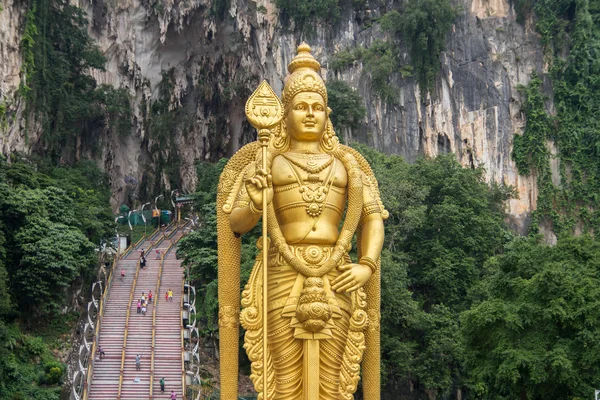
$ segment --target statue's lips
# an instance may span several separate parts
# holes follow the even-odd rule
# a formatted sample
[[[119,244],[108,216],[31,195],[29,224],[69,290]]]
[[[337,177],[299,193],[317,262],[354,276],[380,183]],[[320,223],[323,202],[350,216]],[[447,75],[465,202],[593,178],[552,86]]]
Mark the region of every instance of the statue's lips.
[[[312,121],[306,121],[308,122],[304,122],[304,126],[307,127],[314,127],[316,124],[316,122]]]

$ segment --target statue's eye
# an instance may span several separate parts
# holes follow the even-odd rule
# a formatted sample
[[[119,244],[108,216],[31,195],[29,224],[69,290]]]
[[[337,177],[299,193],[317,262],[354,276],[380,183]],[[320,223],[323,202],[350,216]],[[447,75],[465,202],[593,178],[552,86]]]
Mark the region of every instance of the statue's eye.
[[[305,109],[305,105],[303,104],[297,104],[294,109],[297,110],[303,110]]]
[[[322,105],[318,104],[314,106],[314,109],[318,111],[323,111],[324,109],[324,107]]]

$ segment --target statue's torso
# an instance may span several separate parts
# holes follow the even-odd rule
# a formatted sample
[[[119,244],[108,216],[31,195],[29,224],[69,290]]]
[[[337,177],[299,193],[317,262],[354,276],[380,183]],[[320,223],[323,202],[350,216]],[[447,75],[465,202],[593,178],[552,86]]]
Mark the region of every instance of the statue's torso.
[[[287,158],[282,155],[275,157],[272,164],[271,172],[273,179],[274,194],[273,203],[279,224],[283,234],[288,244],[335,244],[339,234],[338,229],[346,203],[348,177],[342,162],[327,154],[320,154],[315,156],[300,154],[288,154]]]

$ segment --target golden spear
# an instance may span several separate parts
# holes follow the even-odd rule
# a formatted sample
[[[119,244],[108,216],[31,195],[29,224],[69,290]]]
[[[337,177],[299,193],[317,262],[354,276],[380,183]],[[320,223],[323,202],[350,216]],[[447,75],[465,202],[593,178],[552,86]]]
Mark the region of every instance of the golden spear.
[[[258,140],[261,146],[262,152],[262,163],[261,168],[267,175],[267,153],[270,137],[270,130],[282,121],[283,115],[283,106],[279,98],[275,93],[267,81],[263,80],[247,101],[245,108],[245,112],[248,120],[258,131]],[[267,376],[268,378],[267,363],[267,318],[268,306],[267,308],[268,256],[267,225],[267,186],[262,188],[262,256],[263,254],[262,294],[263,332],[262,331],[263,345],[263,400],[268,400]]]

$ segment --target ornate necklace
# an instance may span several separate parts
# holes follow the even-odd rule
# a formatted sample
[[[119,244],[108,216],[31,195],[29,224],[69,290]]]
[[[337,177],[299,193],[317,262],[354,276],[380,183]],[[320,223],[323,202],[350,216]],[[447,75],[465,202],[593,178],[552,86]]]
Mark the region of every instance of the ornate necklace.
[[[306,203],[305,208],[307,214],[312,217],[318,217],[322,213],[323,207],[323,203],[326,199],[333,180],[335,165],[332,167],[324,183],[317,174],[331,164],[336,159],[332,157],[328,161],[313,172],[307,170],[304,166],[298,165],[284,155],[284,157],[289,163],[291,169],[294,174],[299,185],[298,189],[304,202]],[[296,165],[304,170],[308,173],[307,182],[303,180],[293,166]]]
[[[293,153],[289,152],[291,153],[287,153],[281,154],[287,156],[291,156],[302,159],[326,159],[331,157],[331,155],[330,154],[322,153]]]
[[[300,168],[310,174],[317,174],[327,168],[334,161],[334,157],[328,155],[329,159],[326,162],[319,166],[313,158],[309,158],[305,165],[304,165],[297,161],[291,158],[285,154],[282,154],[286,160]]]

